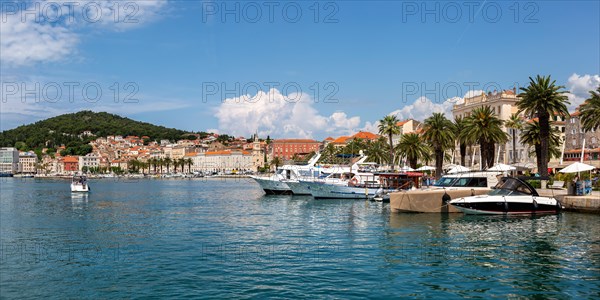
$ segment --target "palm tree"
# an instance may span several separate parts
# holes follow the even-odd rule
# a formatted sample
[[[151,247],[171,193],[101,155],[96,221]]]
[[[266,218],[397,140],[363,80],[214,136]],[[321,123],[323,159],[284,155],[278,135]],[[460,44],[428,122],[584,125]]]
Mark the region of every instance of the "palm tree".
[[[519,94],[520,99],[517,103],[520,112],[524,112],[526,116],[532,119],[538,117],[540,128],[540,151],[537,157],[537,163],[538,171],[541,176],[548,176],[548,163],[549,159],[548,154],[550,134],[551,130],[550,125],[550,117],[555,114],[564,117],[569,115],[566,104],[570,104],[564,90],[560,90],[565,87],[555,85],[555,81],[551,81],[550,76],[543,76],[537,75],[536,79],[530,78],[529,86],[525,88],[520,88],[523,92]]]
[[[179,159],[179,163],[181,167],[181,172],[184,173],[185,171],[184,169],[187,162],[188,161],[184,158],[180,158],[182,159]]]
[[[387,115],[381,120],[378,127],[380,135],[387,135],[389,140],[390,152],[390,158],[389,163],[393,168],[394,162],[394,152],[393,141],[392,137],[396,134],[400,134],[401,130],[397,123],[400,122],[395,115]]]
[[[390,146],[387,144],[386,137],[380,136],[377,140],[368,142],[364,153],[368,156],[368,161],[378,163],[376,164],[381,164],[385,162],[390,158],[387,156],[389,152],[388,147]]]
[[[158,165],[160,168],[160,172],[162,175],[163,171],[163,167],[165,163],[164,159],[162,157],[158,159]]]
[[[501,128],[503,121],[498,118],[489,106],[484,106],[473,109],[469,116],[465,118],[465,125],[463,133],[463,137],[470,142],[479,144],[481,151],[481,169],[492,166],[494,162],[495,146],[496,143],[502,143],[506,142],[508,138],[506,133]]]
[[[524,128],[521,133],[521,143],[526,144],[533,146],[534,150],[532,152],[538,157],[540,157],[541,148],[540,127],[539,121],[533,120],[522,127]],[[559,130],[553,127],[552,127],[549,139],[549,156],[556,157],[560,157],[561,153],[559,147],[561,143],[560,134]]]
[[[445,149],[451,148],[454,143],[455,136],[453,130],[453,123],[449,120],[441,113],[433,113],[433,115],[424,121],[424,132],[423,136],[426,141],[432,145],[434,151],[436,166],[436,177],[438,180],[441,176]]]
[[[186,162],[188,166],[188,173],[192,173],[191,168],[194,162],[193,161],[191,158],[187,158],[189,159],[186,159]]]
[[[600,129],[600,85],[596,91],[590,91],[591,97],[584,102],[579,108],[582,127],[585,131],[598,130]]]
[[[457,116],[454,120],[454,134],[459,145],[460,159],[460,165],[465,166],[466,151],[469,144],[466,138],[465,139],[465,134],[463,133],[465,129],[465,120],[463,117]]]
[[[277,170],[278,166],[282,163],[280,158],[278,157],[274,157],[271,162],[271,165],[275,165],[275,170]]]
[[[165,164],[167,168],[167,173],[170,173],[169,168],[171,164],[173,161],[170,157],[166,157],[163,161],[164,165]]]
[[[512,140],[513,152],[513,164],[517,164],[516,140],[517,130],[521,130],[523,127],[523,123],[520,117],[515,113],[510,116],[509,120],[507,120],[505,124],[507,128],[511,129]]]
[[[414,169],[417,168],[417,162],[420,160],[429,160],[430,154],[429,147],[420,135],[415,133],[410,133],[408,134],[404,134],[399,142],[398,147],[399,152],[405,156],[409,163],[410,167]]]

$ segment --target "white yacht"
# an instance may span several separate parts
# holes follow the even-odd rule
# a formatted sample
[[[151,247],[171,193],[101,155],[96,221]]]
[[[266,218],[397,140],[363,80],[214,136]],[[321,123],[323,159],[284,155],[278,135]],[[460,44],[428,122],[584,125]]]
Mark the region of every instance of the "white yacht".
[[[90,190],[89,184],[88,184],[86,176],[79,176],[75,175],[77,176],[73,176],[72,181],[70,186],[71,188],[71,192],[89,192]]]
[[[560,202],[553,198],[540,196],[536,190],[528,183],[524,180],[512,177],[505,177],[486,195],[471,196],[452,200],[448,203],[466,214],[485,214],[489,215],[508,214],[555,214],[560,212],[562,208]]]
[[[368,157],[361,153],[361,158],[350,167],[350,172],[343,172],[331,174],[323,180],[305,181],[301,181],[305,185],[315,199],[329,198],[348,199],[365,199],[372,198],[381,186],[378,175],[374,173],[376,164],[364,162]]]
[[[292,194],[293,192],[288,183],[291,182],[297,182],[299,179],[304,178],[318,177],[320,174],[320,168],[314,166],[321,156],[318,152],[316,155],[309,160],[307,165],[284,165],[276,170],[278,171],[274,175],[267,177],[255,176],[251,176],[260,186],[264,190],[266,194]],[[301,189],[297,191],[301,194]]]

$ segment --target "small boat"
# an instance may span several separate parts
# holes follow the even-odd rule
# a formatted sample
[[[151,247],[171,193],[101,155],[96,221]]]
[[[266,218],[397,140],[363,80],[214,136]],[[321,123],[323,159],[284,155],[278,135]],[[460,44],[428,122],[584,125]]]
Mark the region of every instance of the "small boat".
[[[86,176],[79,176],[75,175],[77,176],[73,176],[71,184],[71,192],[89,192],[90,190],[89,184],[88,184]]]
[[[503,177],[493,189],[486,195],[482,195],[459,198],[450,201],[449,204],[466,214],[486,214],[491,215],[514,214],[557,214],[562,208],[560,202],[553,198],[539,196],[538,192],[528,183],[523,179],[512,177]]]

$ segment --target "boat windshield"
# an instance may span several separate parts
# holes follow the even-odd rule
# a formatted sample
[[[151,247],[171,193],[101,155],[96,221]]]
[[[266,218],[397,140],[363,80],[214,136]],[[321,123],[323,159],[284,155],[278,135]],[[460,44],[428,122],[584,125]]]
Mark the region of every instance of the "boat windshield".
[[[487,178],[479,177],[443,177],[438,180],[434,186],[445,187],[487,187]]]
[[[537,195],[537,192],[533,191],[531,188],[521,181],[514,178],[504,178],[499,181],[497,185],[492,190],[488,195],[499,195],[503,196],[512,195]]]

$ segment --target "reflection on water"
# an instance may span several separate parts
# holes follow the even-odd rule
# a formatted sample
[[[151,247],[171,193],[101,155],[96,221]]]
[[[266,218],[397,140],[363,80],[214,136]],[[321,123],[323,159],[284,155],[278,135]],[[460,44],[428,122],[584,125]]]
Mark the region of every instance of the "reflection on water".
[[[88,193],[73,193],[72,191],[71,196],[71,201],[73,210],[75,210],[82,209],[86,207],[88,202]]]
[[[138,180],[134,182],[121,182],[116,180],[94,181],[94,193],[70,194],[68,181],[44,180],[28,182],[8,180],[3,182],[0,209],[0,296],[8,298],[40,298],[59,295],[65,298],[106,298],[194,296],[201,295],[218,298],[277,297],[393,298],[412,297],[437,298],[480,297],[589,298],[600,294],[600,216],[566,213],[558,216],[522,217],[490,217],[455,214],[391,214],[388,204],[349,200],[315,200],[308,196],[265,196],[254,182],[218,180]]]

